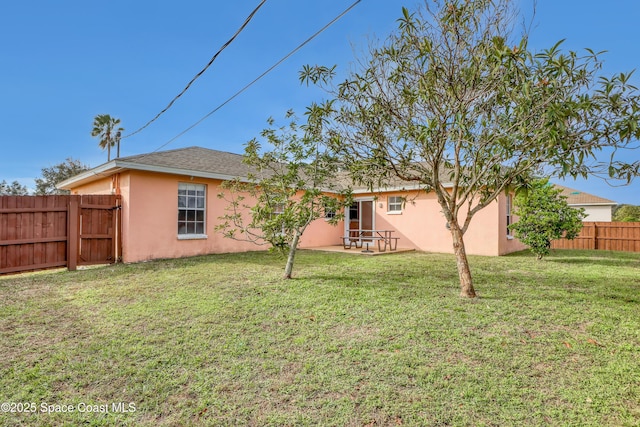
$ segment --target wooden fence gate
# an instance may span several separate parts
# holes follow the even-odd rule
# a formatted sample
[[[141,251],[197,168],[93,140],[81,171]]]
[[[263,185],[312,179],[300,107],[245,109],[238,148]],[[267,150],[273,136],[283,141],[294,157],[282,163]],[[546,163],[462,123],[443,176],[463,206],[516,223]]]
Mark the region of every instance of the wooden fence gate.
[[[75,270],[78,265],[102,264],[113,263],[121,259],[121,198],[116,195],[55,195],[51,196],[0,196],[0,274],[44,269],[56,267],[66,267],[70,270]]]

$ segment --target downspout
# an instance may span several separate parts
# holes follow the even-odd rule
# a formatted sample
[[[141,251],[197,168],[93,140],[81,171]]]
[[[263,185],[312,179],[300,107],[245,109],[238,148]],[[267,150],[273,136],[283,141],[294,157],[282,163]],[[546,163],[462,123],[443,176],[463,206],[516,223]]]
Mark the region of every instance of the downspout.
[[[117,174],[112,175],[112,194],[119,195],[121,195],[120,182],[120,173],[115,173]]]

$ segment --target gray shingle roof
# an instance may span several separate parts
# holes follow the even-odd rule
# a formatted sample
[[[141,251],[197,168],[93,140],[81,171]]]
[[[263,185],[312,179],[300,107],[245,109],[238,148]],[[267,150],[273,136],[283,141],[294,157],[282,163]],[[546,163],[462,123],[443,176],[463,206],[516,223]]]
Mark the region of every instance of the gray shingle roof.
[[[617,203],[611,200],[607,199],[584,192],[570,188],[562,186],[563,185],[553,184],[558,188],[562,190],[561,195],[567,197],[567,203],[570,205],[596,205],[601,204],[616,205]]]
[[[250,168],[242,162],[244,155],[200,147],[194,146],[189,147],[117,158],[102,166],[83,173],[62,183],[61,188],[70,188],[73,182],[96,179],[99,175],[96,171],[104,167],[112,171],[118,168],[154,170],[164,172],[189,174],[199,176],[214,176],[223,179],[231,179],[237,177],[244,178],[248,175]],[[562,194],[568,197],[567,202],[571,205],[604,204],[616,205],[616,202],[566,187],[555,185],[562,190]],[[337,174],[334,184],[345,187],[351,185],[355,193],[368,192],[366,186],[354,185],[346,172]],[[388,183],[386,188],[380,188],[376,191],[384,191],[415,188],[416,184],[404,182],[396,179]],[[443,182],[448,183],[448,176],[443,172],[441,178]]]
[[[189,147],[145,154],[123,157],[115,160],[118,162],[184,170],[214,174],[218,174],[227,175],[233,177],[246,177],[249,169],[246,165],[242,163],[243,155],[200,147]]]

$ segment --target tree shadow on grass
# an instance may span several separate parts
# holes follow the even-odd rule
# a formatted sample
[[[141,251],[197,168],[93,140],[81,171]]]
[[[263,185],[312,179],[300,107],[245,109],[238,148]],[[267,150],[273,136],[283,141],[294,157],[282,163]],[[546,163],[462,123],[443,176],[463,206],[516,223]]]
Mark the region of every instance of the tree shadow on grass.
[[[540,260],[541,263],[549,262],[556,263],[574,265],[595,265],[615,267],[623,267],[640,268],[640,252],[627,252],[596,250],[578,250],[552,249],[549,255]],[[529,250],[525,250],[505,255],[504,258],[522,258],[531,259],[535,257]]]
[[[567,256],[563,255],[553,255],[545,259],[546,262],[550,262],[573,265],[583,265],[611,267],[640,268],[640,254],[636,257],[620,257],[618,252],[609,253],[604,256],[594,250],[592,254],[571,255]]]
[[[619,293],[608,293],[602,296],[611,300],[615,300],[618,303],[623,303],[627,304],[640,305],[640,297],[635,295],[635,294],[631,296],[627,293],[617,292]]]

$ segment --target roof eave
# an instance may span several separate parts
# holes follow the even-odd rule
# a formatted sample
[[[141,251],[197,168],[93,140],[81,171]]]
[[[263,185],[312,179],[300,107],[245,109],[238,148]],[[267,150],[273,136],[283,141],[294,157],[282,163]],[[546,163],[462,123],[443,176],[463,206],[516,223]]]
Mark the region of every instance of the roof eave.
[[[92,182],[100,178],[112,175],[114,173],[118,172],[119,167],[116,160],[114,160],[81,173],[56,184],[56,188],[66,190],[70,190],[74,187]]]
[[[214,179],[227,180],[239,179],[246,182],[249,181],[247,177],[240,177],[217,173],[155,165],[150,165],[141,163],[122,161],[116,159],[95,168],[91,169],[57,184],[57,188],[62,189],[69,190],[80,185],[88,184],[101,178],[107,177],[124,170],[136,170],[154,172]]]
[[[568,203],[568,205],[573,207],[588,206],[615,206],[619,204],[615,202],[606,202],[592,203],[584,202],[582,203]]]
[[[375,188],[371,190],[364,188],[359,188],[352,191],[353,194],[359,194],[382,193],[408,191],[424,190],[424,187],[419,184],[411,184],[413,185],[401,186],[397,186],[381,187]],[[444,183],[443,186],[445,188],[453,188],[453,183]]]

